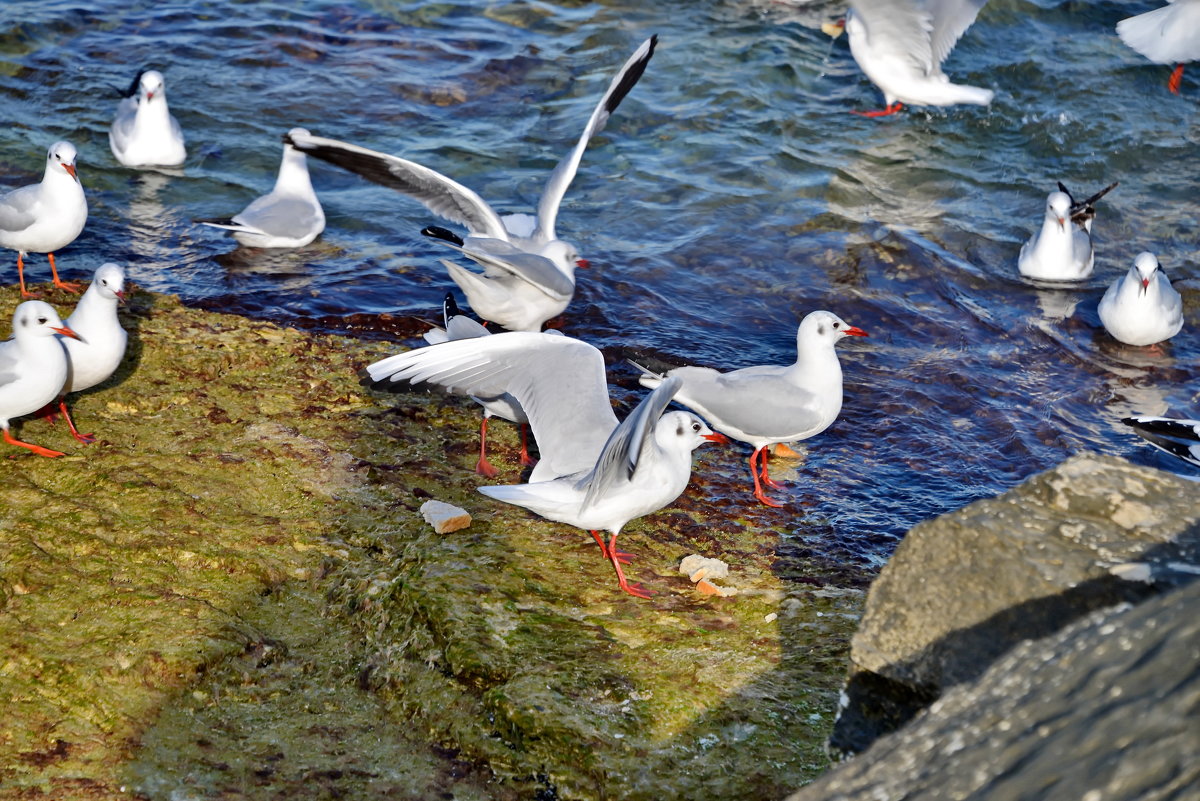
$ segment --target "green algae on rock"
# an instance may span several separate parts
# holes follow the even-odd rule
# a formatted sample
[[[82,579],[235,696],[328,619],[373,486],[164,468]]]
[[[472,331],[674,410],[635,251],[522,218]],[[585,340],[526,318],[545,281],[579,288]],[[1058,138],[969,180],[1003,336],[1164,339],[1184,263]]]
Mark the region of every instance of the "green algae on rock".
[[[622,595],[587,534],[482,498],[472,471],[476,412],[469,402],[422,394],[395,396],[360,388],[356,372],[395,348],[187,309],[172,298],[138,293],[121,315],[132,336],[127,360],[113,380],[73,401],[77,423],[100,437],[92,447],[76,446],[62,427],[38,432],[39,440],[70,454],[55,461],[21,453],[6,465],[0,631],[5,647],[0,694],[13,700],[0,732],[0,796],[46,793],[55,798],[215,796],[234,786],[242,798],[409,797],[449,783],[460,797],[665,798],[777,795],[811,779],[827,765],[821,747],[831,724],[847,643],[859,611],[861,579],[839,588],[821,566],[777,551],[785,520],[725,500],[714,450],[702,455],[692,487],[673,507],[629,525],[624,543],[639,556],[634,569],[658,594],[648,602]],[[676,568],[693,551],[730,561],[737,598],[701,598]],[[418,509],[430,496],[464,507],[476,518],[470,529],[438,536],[428,530]],[[499,430],[495,439],[504,481],[519,481],[515,432]],[[48,424],[26,418],[26,431]]]

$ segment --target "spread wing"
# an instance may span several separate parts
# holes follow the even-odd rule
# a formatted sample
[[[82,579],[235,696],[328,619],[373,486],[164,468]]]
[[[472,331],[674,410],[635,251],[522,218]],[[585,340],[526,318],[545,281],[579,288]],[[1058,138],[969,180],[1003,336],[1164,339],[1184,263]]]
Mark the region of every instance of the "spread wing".
[[[850,0],[850,6],[854,15],[862,25],[873,49],[890,52],[898,57],[907,58],[917,71],[927,74],[935,73],[937,69],[931,45],[932,21],[924,3],[919,0]]]
[[[589,344],[568,337],[528,332],[507,332],[489,336],[450,341],[391,356],[366,367],[371,380],[434,384],[457,394],[489,398],[511,393],[525,412],[542,456],[531,480],[549,479],[593,469],[617,421],[610,405],[602,353]]]
[[[607,90],[592,114],[577,144],[558,165],[548,180],[539,202],[537,218],[537,229],[534,233],[534,240],[544,244],[555,239],[555,226],[557,214],[563,197],[574,178],[583,154],[591,138],[603,130],[611,114],[642,76],[657,44],[657,35],[653,35],[643,43],[625,63],[611,82]]]
[[[434,214],[464,226],[472,233],[502,239],[508,238],[504,225],[494,210],[473,191],[437,172],[411,161],[340,141],[306,134],[284,134],[283,141],[301,151],[351,171],[367,179],[405,194],[420,202]]]
[[[961,37],[974,21],[987,0],[926,0],[925,5],[928,11],[932,27],[930,38],[932,56],[936,65],[940,65],[947,57]]]

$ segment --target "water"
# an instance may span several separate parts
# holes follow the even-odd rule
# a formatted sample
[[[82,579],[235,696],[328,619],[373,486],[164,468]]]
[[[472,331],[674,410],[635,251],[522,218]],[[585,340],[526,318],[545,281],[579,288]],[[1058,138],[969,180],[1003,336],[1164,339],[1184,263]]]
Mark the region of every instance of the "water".
[[[874,121],[847,112],[882,107],[882,98],[858,71],[843,40],[831,42],[816,26],[841,14],[838,6],[706,0],[681,4],[550,2],[57,2],[7,2],[0,11],[0,87],[9,123],[0,134],[0,183],[10,187],[39,179],[46,145],[62,137],[76,143],[92,213],[84,233],[59,259],[68,277],[83,279],[104,260],[124,261],[136,283],[209,307],[319,329],[404,340],[437,318],[449,280],[436,260],[450,253],[417,233],[434,219],[417,203],[325,164],[311,165],[329,227],[312,247],[290,252],[249,251],[191,220],[230,215],[272,186],[283,134],[293,126],[413,158],[470,186],[505,212],[533,210],[545,177],[574,140],[613,72],[649,33],[660,33],[660,47],[645,76],[588,152],[559,217],[559,231],[591,261],[561,328],[606,349],[617,384],[635,386],[627,356],[730,368],[793,359],[795,324],[809,310],[827,307],[872,335],[841,345],[847,398],[840,421],[809,444],[807,460],[788,492],[798,539],[818,531],[839,558],[877,567],[911,524],[1002,490],[1082,449],[1098,450],[1169,469],[1187,469],[1150,450],[1118,423],[1128,413],[1200,413],[1197,216],[1199,68],[1185,76],[1183,97],[1165,91],[1169,69],[1149,64],[1115,39],[1115,21],[1158,3],[991,1],[946,64],[954,79],[998,90],[990,109],[913,110]],[[1040,222],[1046,195],[1061,178],[1080,195],[1122,181],[1099,205],[1097,275],[1071,290],[1037,288],[1016,276],[1016,250]],[[189,160],[176,174],[128,171],[113,160],[105,136],[121,88],[142,65],[164,71],[172,108],[188,136]],[[1155,349],[1121,347],[1102,331],[1094,308],[1105,287],[1144,249],[1154,250],[1185,297],[1187,325],[1171,343]],[[720,460],[729,480],[743,481],[743,448]],[[36,256],[29,273],[44,281],[46,264]]]

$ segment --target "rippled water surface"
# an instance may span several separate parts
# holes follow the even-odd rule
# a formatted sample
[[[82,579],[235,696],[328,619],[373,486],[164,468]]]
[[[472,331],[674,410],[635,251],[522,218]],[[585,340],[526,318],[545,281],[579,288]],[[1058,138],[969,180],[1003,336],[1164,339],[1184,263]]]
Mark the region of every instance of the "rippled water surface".
[[[412,318],[435,320],[450,282],[437,260],[449,253],[417,233],[435,219],[414,201],[321,162],[310,166],[329,221],[323,237],[300,251],[255,252],[191,221],[233,214],[273,184],[283,132],[294,126],[411,158],[464,182],[505,212],[533,210],[546,175],[577,136],[615,68],[652,32],[662,40],[645,76],[586,154],[559,218],[558,230],[592,262],[560,327],[605,349],[617,384],[634,386],[629,355],[729,368],[793,359],[795,324],[810,309],[828,308],[872,335],[841,344],[847,399],[839,422],[808,444],[807,460],[786,492],[798,534],[818,520],[849,558],[877,566],[910,524],[1006,488],[1082,449],[1098,450],[1185,472],[1123,430],[1122,415],[1171,411],[1200,417],[1200,290],[1197,210],[1200,67],[1185,75],[1182,97],[1166,93],[1168,72],[1125,48],[1113,34],[1115,22],[1159,2],[1036,3],[992,0],[945,65],[953,78],[997,90],[993,106],[911,111],[874,121],[847,112],[880,107],[883,99],[855,67],[844,39],[832,42],[817,26],[841,14],[839,5],[701,0],[686,3],[596,2],[53,2],[41,0],[0,6],[0,85],[7,124],[0,133],[0,183],[12,187],[39,179],[47,144],[63,138],[76,142],[92,212],[83,235],[60,255],[65,274],[82,280],[104,260],[124,262],[135,282],[213,308],[312,327],[400,340],[422,329]],[[1071,289],[1038,288],[1016,276],[1016,251],[1041,220],[1045,197],[1059,178],[1081,194],[1121,181],[1099,207],[1096,276]],[[130,171],[115,163],[105,137],[122,86],[144,65],[165,72],[170,103],[188,138],[189,159],[177,174]],[[1104,289],[1145,249],[1155,251],[1185,298],[1186,328],[1164,347],[1132,349],[1113,342],[1100,327],[1095,306]],[[714,461],[739,482],[746,446]],[[45,262],[35,256],[29,274],[44,281]]]

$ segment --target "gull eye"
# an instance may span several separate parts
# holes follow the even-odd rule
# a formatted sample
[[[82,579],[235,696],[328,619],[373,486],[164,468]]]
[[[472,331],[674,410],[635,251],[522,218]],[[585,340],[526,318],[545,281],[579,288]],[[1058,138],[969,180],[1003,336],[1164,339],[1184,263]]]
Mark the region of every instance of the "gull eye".
[[[838,329],[840,327],[841,323],[839,322],[835,322],[832,324],[834,329]]]
[[[48,318],[43,317],[39,317],[37,321],[39,325],[44,324],[46,323]]]
[[[700,424],[697,422],[693,422],[692,427],[693,432],[698,432],[702,429],[701,428]]]

